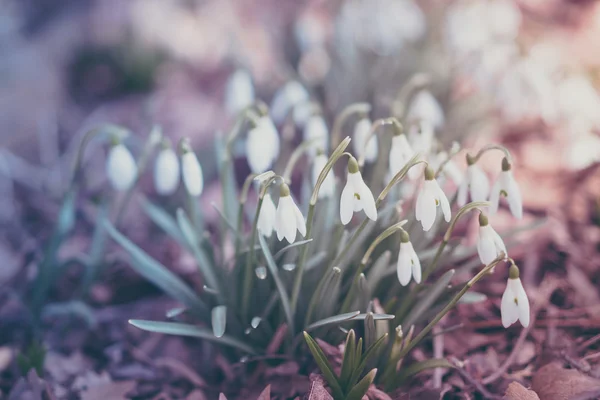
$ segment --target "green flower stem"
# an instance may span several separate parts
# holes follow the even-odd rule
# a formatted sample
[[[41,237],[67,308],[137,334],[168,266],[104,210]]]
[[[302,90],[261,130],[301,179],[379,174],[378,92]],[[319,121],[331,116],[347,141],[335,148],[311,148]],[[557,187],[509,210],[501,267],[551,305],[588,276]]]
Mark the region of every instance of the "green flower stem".
[[[481,148],[477,154],[472,158],[473,163],[475,163],[480,159],[482,155],[488,151],[493,150],[499,150],[503,152],[508,161],[508,162],[512,164],[512,157],[508,149],[505,147],[501,145],[495,144],[490,144]]]
[[[484,268],[470,280],[466,284],[438,314],[434,318],[423,330],[400,351],[399,358],[402,358],[420,342],[432,329],[458,302],[462,297],[470,288],[487,274],[498,264],[503,261],[506,256],[503,252],[501,255]]]
[[[397,129],[402,130],[402,126],[400,122],[394,117],[391,117],[383,119],[379,119],[373,122],[364,142],[365,147],[369,142],[373,136],[374,136],[383,130],[379,129],[389,125],[393,126]],[[365,161],[365,152],[363,152],[358,160],[359,167],[363,168]]]
[[[242,316],[247,319],[250,318],[249,313],[250,294],[251,292],[253,281],[253,262],[255,254],[255,244],[258,231],[257,228],[259,216],[263,201],[263,197],[259,197],[257,208],[254,219],[252,229],[251,238],[249,246],[249,250],[246,259],[246,264],[244,280],[243,293],[241,306],[242,310]]]
[[[304,153],[310,149],[318,139],[312,139],[314,140],[305,141],[298,146],[291,154],[284,170],[283,177],[284,181],[289,184],[291,180],[291,176],[295,165],[298,161],[302,155]]]
[[[235,240],[235,254],[234,263],[237,263],[238,258],[240,253],[241,243],[241,236],[243,221],[243,215],[244,209],[247,199],[250,186],[253,180],[256,178],[257,174],[252,173],[247,176],[241,190],[239,198],[239,206],[238,210],[236,226],[236,230],[237,234]]]
[[[345,123],[352,115],[357,114],[368,114],[371,110],[371,105],[368,103],[353,103],[344,108],[337,116],[335,120],[332,128],[331,139],[331,148],[334,148],[340,140],[342,129]]]
[[[349,137],[346,137],[337,147],[332,153],[323,169],[319,175],[311,196],[308,209],[306,231],[305,239],[309,239],[311,235],[312,231],[315,209],[318,198],[319,190],[327,175],[331,170],[336,162],[343,156],[345,151],[351,140]],[[305,267],[308,256],[308,252],[311,246],[311,243],[307,243],[304,247],[295,270],[295,275],[291,299],[291,308],[292,314],[295,314],[297,304]]]

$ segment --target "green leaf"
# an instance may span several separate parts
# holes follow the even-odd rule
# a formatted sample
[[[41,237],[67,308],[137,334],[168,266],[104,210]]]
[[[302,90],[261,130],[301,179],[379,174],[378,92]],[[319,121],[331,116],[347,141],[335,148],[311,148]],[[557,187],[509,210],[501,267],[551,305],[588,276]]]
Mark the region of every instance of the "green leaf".
[[[360,314],[360,311],[348,312],[350,313],[341,314],[326,318],[315,322],[306,327],[305,330],[307,332],[311,331],[317,328],[325,326],[334,324],[338,324],[352,319]]]
[[[202,301],[182,280],[160,263],[145,252],[114,228],[110,222],[106,221],[105,228],[111,237],[128,252],[132,260],[132,268],[145,278],[153,283],[160,288],[166,293],[186,306],[198,314],[204,314],[208,311],[206,306]]]
[[[307,332],[303,332],[304,337],[309,349],[321,371],[321,372],[332,390],[334,399],[344,399],[343,393],[338,380],[334,372],[325,355],[317,343]]]
[[[275,282],[289,328],[289,332],[293,335],[294,331],[294,320],[289,302],[289,298],[284,285],[279,276],[277,267],[272,255],[262,234],[258,233],[258,237],[260,245],[265,257],[267,265]]]
[[[213,270],[209,259],[199,245],[199,239],[191,222],[184,211],[181,208],[177,210],[177,219],[179,227],[188,246],[191,250],[196,260],[199,269],[208,286],[212,289],[216,290],[219,294],[221,300],[224,293],[220,289],[220,284]]]
[[[405,379],[423,371],[428,369],[437,368],[455,368],[450,362],[443,358],[434,358],[423,361],[414,363],[407,367],[402,368],[397,375],[395,381],[398,387]]]
[[[155,205],[142,197],[141,205],[145,212],[152,221],[176,241],[188,248],[187,243],[183,236],[175,219],[162,208]]]
[[[343,390],[347,391],[348,382],[355,367],[357,360],[355,357],[356,339],[355,332],[351,329],[347,334],[343,357],[342,361],[342,365],[339,382]]]
[[[221,219],[227,227],[236,237],[240,239],[242,238],[236,227],[234,226],[232,222],[228,220],[226,216],[223,213],[218,207],[216,203],[212,202],[211,201],[211,205],[215,210]]]
[[[140,329],[147,331],[171,335],[195,337],[214,342],[218,344],[224,345],[236,348],[246,353],[252,354],[254,355],[258,353],[255,349],[241,341],[226,335],[220,337],[216,337],[211,330],[199,327],[194,325],[174,322],[168,322],[141,320],[129,320],[128,322],[132,325]]]
[[[403,319],[402,326],[411,326],[426,312],[445,291],[455,273],[455,270],[449,270],[438,279],[427,291],[423,298],[419,299],[418,301],[406,318]]]
[[[461,298],[458,302],[460,304],[472,304],[479,303],[484,301],[488,298],[485,294],[477,292],[466,292]]]
[[[379,256],[370,269],[367,274],[369,286],[372,292],[376,289],[379,282],[384,275],[385,270],[386,270],[390,263],[391,255],[391,250],[386,250]]]
[[[310,239],[298,241],[293,243],[286,246],[280,250],[274,255],[274,259],[277,259],[283,255],[284,253],[293,248],[304,245],[313,241],[312,237]]]
[[[393,314],[373,314],[373,317],[375,321],[384,320],[391,320],[395,317],[394,316]],[[357,315],[350,320],[355,321],[363,320],[365,319],[367,315],[366,313],[362,313]]]
[[[355,385],[345,398],[345,400],[362,400],[363,397],[367,392],[374,380],[377,372],[376,368],[372,370]]]
[[[382,347],[386,344],[388,335],[387,333],[382,336],[372,345],[368,348],[364,354],[360,359],[360,362],[353,372],[351,377],[348,383],[351,386],[353,386],[360,376],[368,363],[369,363],[371,359],[377,356]]]
[[[211,322],[213,333],[216,337],[221,337],[225,334],[226,325],[227,307],[223,305],[214,307],[211,311]]]

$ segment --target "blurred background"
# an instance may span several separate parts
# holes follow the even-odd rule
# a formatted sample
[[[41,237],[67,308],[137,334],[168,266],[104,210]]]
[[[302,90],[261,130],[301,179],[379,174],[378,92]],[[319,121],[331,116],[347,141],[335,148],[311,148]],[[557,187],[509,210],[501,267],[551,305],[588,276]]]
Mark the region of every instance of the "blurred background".
[[[431,79],[429,89],[442,105],[447,119],[439,138],[448,145],[457,139],[465,149],[477,149],[490,142],[505,144],[514,154],[516,177],[523,191],[526,221],[545,216],[547,223],[517,246],[513,257],[523,260],[525,280],[537,285],[544,271],[552,270],[565,279],[562,289],[554,295],[548,309],[583,309],[592,322],[600,318],[600,145],[600,51],[600,3],[592,0],[351,0],[347,1],[203,0],[3,0],[0,7],[0,267],[0,285],[14,285],[14,280],[41,249],[51,232],[67,183],[76,149],[85,131],[108,122],[126,126],[142,139],[132,146],[136,154],[155,123],[174,141],[188,136],[200,153],[208,189],[203,202],[219,201],[212,142],[232,125],[237,105],[228,91],[235,71],[250,72],[256,96],[270,105],[277,91],[289,81],[301,82],[314,100],[319,102],[330,128],[335,114],[351,103],[365,101],[373,104],[372,119],[389,116],[401,87],[416,73],[427,73]],[[104,151],[91,151],[86,162],[89,193],[92,198],[105,187]],[[119,272],[115,272],[94,293],[96,305],[129,300],[137,294],[119,288]],[[152,240],[143,222],[131,210],[128,229],[137,240]],[[496,172],[501,156],[484,158],[484,169]],[[87,246],[87,238],[78,238],[70,244],[74,249]],[[301,137],[302,116],[290,136]],[[174,257],[167,246],[158,251],[162,258]],[[237,166],[245,177],[248,167],[242,159]],[[151,193],[151,178],[141,181]]]

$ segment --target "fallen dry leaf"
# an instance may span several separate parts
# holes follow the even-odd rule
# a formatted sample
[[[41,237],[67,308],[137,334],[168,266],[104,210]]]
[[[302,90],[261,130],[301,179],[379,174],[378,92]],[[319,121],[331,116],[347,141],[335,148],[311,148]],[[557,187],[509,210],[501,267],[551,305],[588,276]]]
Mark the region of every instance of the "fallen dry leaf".
[[[310,390],[305,400],[333,400],[333,398],[325,388],[323,379],[319,375],[311,374],[311,385]]]
[[[262,391],[257,400],[270,400],[271,396],[270,397],[271,387],[270,385],[266,385],[268,386]]]
[[[563,368],[560,363],[554,362],[543,367],[533,376],[532,388],[543,400],[565,400],[572,399],[584,393],[596,390],[600,390],[600,380],[589,377],[576,370]]]
[[[186,398],[186,400],[208,400],[202,391],[197,389],[190,393]]]
[[[219,396],[218,400],[228,400],[226,396],[222,393],[220,393]]]
[[[506,391],[505,395],[503,399],[508,400],[541,400],[535,391],[527,389],[518,382],[512,382],[508,387]]]
[[[132,381],[121,381],[113,382],[103,385],[94,386],[85,391],[81,392],[81,400],[108,400],[106,399],[117,400],[127,400],[126,394],[135,388],[137,382],[130,380]]]

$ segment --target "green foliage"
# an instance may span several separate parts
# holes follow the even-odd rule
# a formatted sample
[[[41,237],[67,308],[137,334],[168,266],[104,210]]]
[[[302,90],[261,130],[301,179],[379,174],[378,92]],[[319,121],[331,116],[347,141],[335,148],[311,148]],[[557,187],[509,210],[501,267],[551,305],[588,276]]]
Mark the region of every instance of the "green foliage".
[[[46,353],[46,349],[42,344],[37,342],[32,342],[25,351],[17,355],[16,360],[20,373],[25,377],[29,371],[34,368],[38,375],[39,376],[43,376],[43,370]]]

